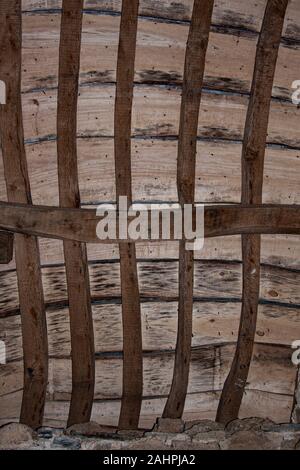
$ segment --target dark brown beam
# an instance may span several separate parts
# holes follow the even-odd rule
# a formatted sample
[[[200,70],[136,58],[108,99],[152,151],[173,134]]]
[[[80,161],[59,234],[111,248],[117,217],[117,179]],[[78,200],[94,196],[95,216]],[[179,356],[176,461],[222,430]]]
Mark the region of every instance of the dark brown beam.
[[[119,429],[134,429],[138,427],[140,412],[142,403],[143,379],[142,344],[141,316],[135,244],[129,243],[119,244],[121,279],[123,338],[123,390],[119,423]],[[118,54],[115,111],[115,156],[116,190],[117,200],[122,196],[127,196],[129,205],[132,199],[131,174],[131,130],[134,72],[138,17],[139,0],[122,0],[122,8]]]
[[[9,264],[13,257],[13,243],[14,237],[12,233],[6,232],[0,232],[0,264]]]
[[[262,204],[262,199],[264,160],[273,83],[282,31],[288,0],[268,0],[257,48],[256,59],[245,129],[242,156],[242,204]],[[231,369],[224,385],[217,413],[217,421],[225,423],[237,418],[241,404],[247,380],[253,351],[256,328],[260,282],[260,256],[261,242],[260,235],[252,235],[248,234],[242,236],[243,280],[242,309],[236,350]]]
[[[195,179],[198,123],[206,55],[208,43],[214,0],[194,0],[191,22],[187,44],[185,62],[180,119],[177,167],[177,184],[179,201],[181,205],[194,203],[195,195]],[[170,393],[162,417],[175,418],[180,418],[183,413],[188,385],[192,337],[193,290],[194,274],[194,252],[186,250],[186,240],[181,240],[179,246],[179,296],[177,341],[173,377]]]
[[[16,234],[15,239],[15,253],[22,327],[24,362],[24,387],[20,418],[21,422],[33,428],[37,428],[42,425],[46,393],[48,370],[48,355],[47,332],[38,242],[35,236]],[[21,53],[22,43],[21,0],[2,0],[0,11],[0,29],[1,33],[0,50],[0,79],[6,83],[6,104],[0,106],[0,126],[4,171],[7,189],[8,201],[15,203],[32,204],[24,143],[21,97],[21,68],[22,58]]]
[[[62,9],[60,44],[59,55],[58,110],[57,117],[57,133],[58,167],[60,206],[67,208],[80,208],[77,157],[77,116],[78,84],[80,65],[80,58],[83,0],[63,0]],[[90,421],[94,394],[95,377],[94,346],[93,324],[91,305],[89,277],[86,244],[75,241],[64,240],[64,248],[69,304],[71,343],[72,365],[72,393],[68,421],[68,426]]]
[[[34,235],[41,237],[77,241],[84,243],[127,243],[127,241],[120,238],[101,240],[96,235],[97,224],[104,218],[97,215],[96,210],[90,209],[74,209],[45,206],[29,206],[22,204],[16,204],[0,202],[0,229],[23,234]],[[206,206],[204,212],[205,238],[217,237],[246,234],[287,234],[300,235],[300,205],[247,205],[217,205],[213,206]],[[170,240],[175,240],[173,224],[171,222]],[[140,238],[137,243],[148,239]],[[133,219],[129,217],[129,223]],[[195,212],[193,218],[195,222]]]

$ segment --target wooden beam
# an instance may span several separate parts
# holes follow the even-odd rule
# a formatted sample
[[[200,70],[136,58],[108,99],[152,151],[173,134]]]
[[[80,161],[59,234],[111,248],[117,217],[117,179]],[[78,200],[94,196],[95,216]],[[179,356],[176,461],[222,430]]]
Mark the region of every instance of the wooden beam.
[[[138,427],[140,413],[142,401],[143,377],[141,315],[135,245],[131,243],[119,244],[121,277],[123,336],[123,392],[119,423],[119,429],[134,429]],[[115,158],[116,190],[117,200],[122,196],[127,196],[130,205],[132,199],[131,176],[131,128],[134,72],[138,17],[139,0],[123,0],[120,29],[118,55],[115,112]]]
[[[279,48],[288,0],[268,0],[258,44],[250,99],[246,121],[242,157],[242,204],[262,204],[262,197],[264,162],[272,90]],[[253,235],[247,234],[242,236],[243,275],[243,293],[242,308],[237,346],[231,369],[225,382],[217,413],[217,421],[226,423],[238,417],[249,371],[253,350],[256,328],[260,283],[260,256],[261,240],[260,235]]]
[[[22,326],[24,361],[24,385],[20,421],[29,426],[36,428],[42,425],[46,393],[48,370],[48,356],[47,333],[38,243],[34,236],[16,234],[15,239],[15,252]],[[1,43],[0,58],[0,79],[6,83],[6,104],[0,106],[0,128],[5,177],[6,181],[8,200],[14,203],[32,204],[24,143],[21,96],[21,67],[22,59],[21,55],[22,41],[21,6],[21,0],[5,0],[1,2],[0,17]]]
[[[195,195],[195,182],[198,123],[206,55],[208,43],[214,0],[194,0],[193,10],[186,51],[180,118],[177,166],[177,184],[179,201],[181,205],[194,203]],[[173,377],[170,393],[162,417],[177,418],[182,417],[188,386],[192,336],[193,288],[194,278],[194,252],[186,250],[186,240],[181,240],[179,246],[179,296],[177,341]]]
[[[25,234],[48,238],[77,241],[85,243],[127,243],[131,241],[118,238],[101,240],[97,236],[96,230],[98,222],[103,220],[104,216],[98,216],[95,209],[82,209],[60,208],[53,206],[31,206],[20,204],[0,202],[0,229]],[[287,234],[300,235],[300,205],[217,205],[204,207],[204,238],[246,234]],[[170,240],[177,240],[172,221],[170,227]],[[137,243],[147,240],[151,241],[149,237],[136,240]],[[149,225],[151,221],[151,214],[149,214]],[[128,217],[129,223],[134,218]],[[195,211],[192,218],[195,222]],[[162,240],[161,235],[158,239]]]
[[[62,6],[61,31],[59,57],[58,109],[57,118],[57,137],[59,191],[61,207],[72,208],[80,208],[80,198],[78,178],[76,134],[77,134],[77,116],[78,84],[80,65],[80,56],[83,0],[64,0]],[[85,244],[77,241],[64,240],[64,253],[67,279],[70,319],[72,362],[72,394],[68,422],[68,426],[89,421],[91,414],[93,401],[95,380],[94,347],[93,322],[92,318],[87,254]]]
[[[12,233],[4,232],[0,232],[0,264],[8,264],[13,258],[13,243],[14,237]]]

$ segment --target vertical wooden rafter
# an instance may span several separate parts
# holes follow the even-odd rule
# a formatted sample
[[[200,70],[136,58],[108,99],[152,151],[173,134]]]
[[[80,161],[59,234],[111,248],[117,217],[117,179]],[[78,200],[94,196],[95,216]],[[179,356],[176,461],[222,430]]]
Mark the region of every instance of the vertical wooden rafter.
[[[37,237],[15,234],[15,252],[22,326],[24,365],[24,385],[20,421],[35,429],[42,425],[46,393],[48,373],[48,358],[47,331],[40,264],[39,248]],[[22,39],[21,0],[2,0],[0,8],[0,49],[0,79],[6,83],[6,104],[0,106],[0,126],[5,178],[6,180],[8,200],[11,202],[32,204],[24,141],[21,96],[21,55]]]
[[[262,198],[264,160],[273,83],[284,20],[288,0],[268,0],[257,48],[256,58],[249,105],[247,114],[242,154],[242,204],[262,204]],[[243,282],[242,309],[236,350],[230,372],[225,382],[217,413],[217,421],[225,423],[237,418],[242,400],[249,371],[253,350],[255,336],[259,296],[260,276],[260,257],[261,235],[242,235]]]
[[[80,198],[78,178],[76,135],[77,137],[77,116],[78,84],[80,65],[80,56],[83,0],[63,0],[59,57],[58,113],[57,114],[57,138],[59,189],[61,207],[74,208],[80,208]],[[86,245],[78,242],[64,241],[64,248],[69,302],[72,360],[72,394],[68,421],[68,425],[79,423],[88,422],[91,415],[94,394],[95,376],[93,324],[92,318],[89,277]]]
[[[136,257],[135,243],[124,243],[119,245],[120,257],[121,284],[122,300],[123,342],[123,391],[119,424],[120,428],[134,429],[138,427],[140,413],[142,401],[143,381],[142,339],[141,326],[141,315]],[[132,200],[131,167],[131,123],[136,46],[139,0],[123,0],[118,53],[115,113],[115,161],[116,183],[116,196],[118,201],[120,196],[127,196],[129,205]]]
[[[193,204],[195,193],[195,180],[196,152],[198,123],[206,55],[214,0],[195,0],[193,10],[186,52],[180,120],[178,151],[177,178],[178,195],[180,204]],[[192,330],[193,294],[194,268],[194,252],[186,250],[185,240],[181,240],[179,250],[179,289],[178,330],[173,378],[170,393],[162,416],[172,418],[178,418],[182,417],[187,392],[191,351]]]

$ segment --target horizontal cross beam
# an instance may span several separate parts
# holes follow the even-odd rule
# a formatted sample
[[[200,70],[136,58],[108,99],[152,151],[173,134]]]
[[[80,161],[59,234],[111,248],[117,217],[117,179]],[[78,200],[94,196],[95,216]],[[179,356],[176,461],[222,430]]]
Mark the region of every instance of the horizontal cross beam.
[[[65,240],[72,240],[87,243],[112,243],[152,241],[145,237],[137,240],[125,239],[118,237],[104,240],[98,238],[96,230],[98,223],[106,217],[97,215],[96,209],[84,209],[62,208],[54,206],[42,206],[0,202],[0,229],[8,231],[41,237]],[[208,238],[232,235],[251,234],[300,234],[300,205],[224,205],[204,206],[204,237]],[[162,226],[162,219],[161,215],[170,209],[156,209],[148,214],[149,228],[151,219],[156,211],[160,221],[160,234]],[[173,217],[170,217],[170,233],[169,240],[177,240]],[[196,222],[196,207],[192,212],[194,228]],[[128,216],[128,224],[134,220],[135,216]],[[160,235],[157,239],[163,239]]]

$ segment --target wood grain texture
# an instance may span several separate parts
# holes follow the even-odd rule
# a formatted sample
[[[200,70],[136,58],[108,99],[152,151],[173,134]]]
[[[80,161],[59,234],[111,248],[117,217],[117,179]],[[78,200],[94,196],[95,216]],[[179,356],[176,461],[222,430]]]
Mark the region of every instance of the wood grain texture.
[[[13,244],[14,238],[13,234],[6,232],[0,232],[0,264],[7,264],[11,262],[13,257]]]
[[[250,101],[246,121],[242,157],[242,203],[251,204],[260,204],[262,200],[262,194],[265,150],[272,89],[284,19],[288,2],[287,0],[268,0],[257,49]],[[223,389],[217,415],[217,421],[227,423],[232,420],[238,418],[239,411],[245,388],[250,366],[253,349],[257,318],[260,283],[260,259],[261,245],[260,236],[247,234],[242,236],[243,270],[243,299],[239,333],[236,350],[231,369]]]
[[[252,416],[269,416],[273,412],[274,420],[288,421],[288,413],[292,408],[293,394],[296,371],[290,360],[290,346],[256,344],[245,396],[246,403],[249,407],[248,395],[252,396]],[[186,402],[185,412],[191,413],[194,419],[206,417],[209,412],[214,420],[217,401],[234,353],[235,346],[232,342],[227,344],[205,345],[193,349],[191,359],[191,369],[189,391]],[[144,354],[145,374],[145,389],[140,424],[150,414],[153,419],[154,413],[160,414],[166,399],[172,376],[172,367],[174,359],[174,350],[167,351],[154,351]],[[122,362],[120,351],[115,355],[103,355],[96,360],[96,372],[97,390],[94,406],[102,406],[102,419],[98,415],[98,420],[112,423],[117,417],[120,407],[120,399],[122,395],[122,382],[121,378]],[[70,399],[71,391],[71,363],[68,357],[54,358],[50,358],[50,380],[47,407],[56,407]],[[2,390],[6,392],[1,398],[0,405],[0,416],[1,422],[14,417],[12,413],[17,413],[19,402],[17,397],[22,373],[22,367],[20,362],[12,362],[7,365],[7,373],[1,376]],[[209,396],[214,396],[214,406],[209,405],[207,400]],[[63,422],[66,417],[66,409],[58,421]],[[203,397],[205,404],[199,401],[199,396]],[[155,407],[156,400],[160,403],[160,407]],[[13,404],[8,405],[8,396]],[[244,416],[245,405],[244,401],[242,412]],[[148,410],[144,408],[147,401]],[[115,409],[112,416],[113,404]],[[282,380],[283,375],[286,380]]]
[[[223,285],[219,285],[217,294],[208,297],[208,288],[199,290],[200,297],[194,298],[193,313],[193,330],[192,347],[233,343],[237,340],[241,303],[241,298],[236,294],[230,298]],[[176,343],[177,323],[177,299],[168,297],[164,299],[154,297],[150,298],[148,294],[141,302],[143,342],[144,353],[155,351],[165,352],[174,351]],[[299,305],[268,301],[262,296],[259,306],[259,314],[255,342],[289,347],[294,340],[299,337]],[[110,358],[119,357],[122,350],[122,329],[121,296],[102,300],[95,300],[92,305],[95,330],[95,351],[98,358]],[[71,349],[69,325],[69,312],[65,304],[57,304],[47,306],[47,320],[49,335],[49,355],[53,358],[69,358]],[[0,339],[5,340],[7,347],[7,359],[10,362],[22,360],[22,335],[20,329],[21,316],[16,313],[0,319],[1,330]],[[270,375],[277,369],[270,367]],[[231,272],[227,272],[226,279],[230,277]],[[5,373],[4,366],[0,371]],[[219,281],[214,277],[215,283]],[[153,290],[155,285],[153,281]]]
[[[58,174],[60,203],[62,207],[76,208],[80,207],[80,198],[78,180],[76,135],[77,129],[77,110],[78,80],[80,64],[80,53],[83,0],[64,0],[62,13],[60,47],[57,128]],[[94,392],[95,375],[94,358],[94,342],[89,279],[86,246],[80,242],[64,240],[64,251],[68,291],[72,348],[72,394],[68,422],[68,426],[90,421]]]
[[[265,0],[250,0],[246,2],[241,2],[238,0],[221,0],[216,3],[214,10],[212,22],[214,27],[219,26],[222,30],[232,34],[249,35],[259,33],[264,12],[265,6]],[[186,22],[190,20],[193,5],[190,0],[182,0],[176,3],[172,0],[161,0],[158,4],[157,0],[141,0],[139,14],[145,16],[152,18],[157,21],[169,21]],[[297,21],[300,14],[300,8],[297,0],[290,0],[284,26],[283,34],[285,42],[292,47],[293,43],[300,39],[300,34]],[[100,14],[119,13],[121,9],[121,0],[85,0],[85,9],[91,14]],[[23,11],[30,11],[36,13],[57,8],[61,8],[61,0],[23,0]]]
[[[273,393],[286,394],[292,396],[296,375],[296,370],[290,360],[291,355],[290,346],[275,345],[261,343],[255,345],[254,358],[247,389],[258,390]],[[192,349],[191,360],[191,372],[189,386],[189,393],[196,393],[212,391],[219,392],[230,366],[235,347],[234,343],[230,342],[226,344],[201,345]],[[168,391],[172,377],[172,369],[174,361],[174,348],[167,351],[150,351],[143,354],[144,364],[144,396],[149,398],[167,396]],[[96,358],[96,391],[95,400],[122,399],[122,365],[121,350],[114,354],[103,354]],[[54,400],[69,400],[72,393],[71,362],[68,355],[64,357],[51,357],[49,366],[51,371],[49,382],[49,390]],[[2,385],[1,392],[1,397],[18,391],[22,377],[22,361],[15,361],[7,364],[4,372],[1,376]],[[274,364],[272,371],[267,372],[269,366],[272,359]],[[264,376],[268,375],[268,381]],[[286,380],[282,380],[283,375]]]
[[[46,325],[38,243],[36,238],[30,236],[17,234],[15,238],[15,253],[22,324],[24,362],[24,385],[22,403],[20,414],[20,421],[34,428],[41,426],[43,417],[47,383],[48,365],[47,330]],[[30,204],[31,198],[23,134],[21,96],[21,51],[22,37],[21,14],[21,1],[17,0],[1,2],[0,20],[1,30],[1,54],[0,77],[6,83],[7,97],[7,104],[0,107],[0,118],[1,140],[8,200],[19,203]]]
[[[141,317],[135,244],[125,243],[119,245],[122,300],[123,338],[123,383],[122,402],[119,421],[119,429],[136,429],[138,425],[142,400],[143,382],[142,340],[141,329]],[[139,0],[123,0],[119,39],[115,109],[115,160],[116,194],[118,202],[120,196],[127,196],[129,206],[132,200],[131,175],[131,124],[135,59]]]
[[[178,144],[177,171],[177,180],[178,198],[181,205],[188,204],[194,204],[195,196],[195,182],[198,122],[206,55],[214,0],[194,0],[193,10],[186,51],[181,104]],[[186,250],[186,240],[181,240],[179,244],[179,294],[178,317],[178,330],[173,378],[169,396],[162,416],[169,418],[180,418],[183,413],[188,384],[192,336],[193,289],[194,279],[194,262],[193,251]]]
[[[241,409],[241,418],[257,416],[263,418],[267,416],[272,416],[274,421],[280,423],[288,422],[292,409],[292,397],[284,394],[277,394],[253,390],[247,390]],[[196,394],[188,394],[186,401],[185,412],[183,418],[189,421],[203,419],[209,419],[214,420],[219,399],[220,392],[204,392]],[[120,400],[100,400],[94,402],[92,416],[92,420],[100,423],[114,426],[118,426],[118,421],[120,409]],[[152,429],[157,419],[161,414],[165,403],[165,397],[159,397],[157,398],[144,398],[142,405],[142,409],[139,427],[144,428]],[[52,400],[47,402],[45,412],[45,426],[62,427],[66,426],[69,405],[69,401],[54,401]],[[0,420],[1,425],[10,422],[18,421],[20,405],[20,391],[1,398],[1,408],[5,409],[5,413]],[[261,405],[257,407],[258,402]],[[276,409],[276,415],[273,414]]]
[[[241,274],[243,265],[238,261],[214,261],[202,259],[195,261],[194,301],[216,302],[220,305],[225,302],[234,302],[238,307],[241,300],[242,288]],[[176,302],[178,298],[178,261],[167,260],[146,260],[138,262],[138,271],[140,282],[140,293],[142,302],[149,303],[149,309],[154,302],[161,302],[162,313],[157,312],[158,318],[165,313],[169,306],[163,302]],[[282,310],[287,314],[288,308],[295,309],[299,308],[300,298],[297,288],[300,281],[300,271],[264,264],[262,267],[260,305],[269,305],[278,310],[279,318]],[[91,291],[93,302],[105,305],[119,305],[121,297],[120,280],[120,270],[118,260],[90,262],[89,267],[91,282]],[[64,265],[55,265],[42,268],[45,302],[50,308],[59,310],[67,305],[67,292],[65,270]],[[1,273],[0,281],[4,292],[0,299],[1,318],[19,316],[19,304],[16,275],[14,271],[6,273]],[[287,326],[286,331],[282,331],[282,337],[289,335],[290,344],[294,338]],[[297,337],[297,323],[293,326]],[[224,316],[232,318],[226,310]],[[264,331],[263,336],[268,335],[268,331]],[[216,333],[220,335],[220,329]]]
[[[185,48],[189,26],[188,22],[183,24],[155,22],[145,18],[140,18],[136,61],[135,82],[140,83],[174,85],[182,83]],[[257,36],[252,34],[244,36],[232,27],[233,34],[224,34],[224,30],[212,31],[208,48],[204,85],[210,89],[221,91],[249,93],[253,69]],[[23,90],[52,89],[57,86],[57,64],[60,15],[56,14],[24,15],[24,69]],[[83,19],[82,61],[80,82],[85,84],[110,83],[115,82],[120,15],[109,15],[86,14]],[[273,91],[274,97],[290,101],[291,84],[297,75],[298,65],[298,51],[297,47],[283,47],[280,53]],[[294,25],[299,21],[299,12],[294,19]],[[47,63],[43,60],[46,54],[48,58]],[[96,47],[98,54],[94,53]]]

